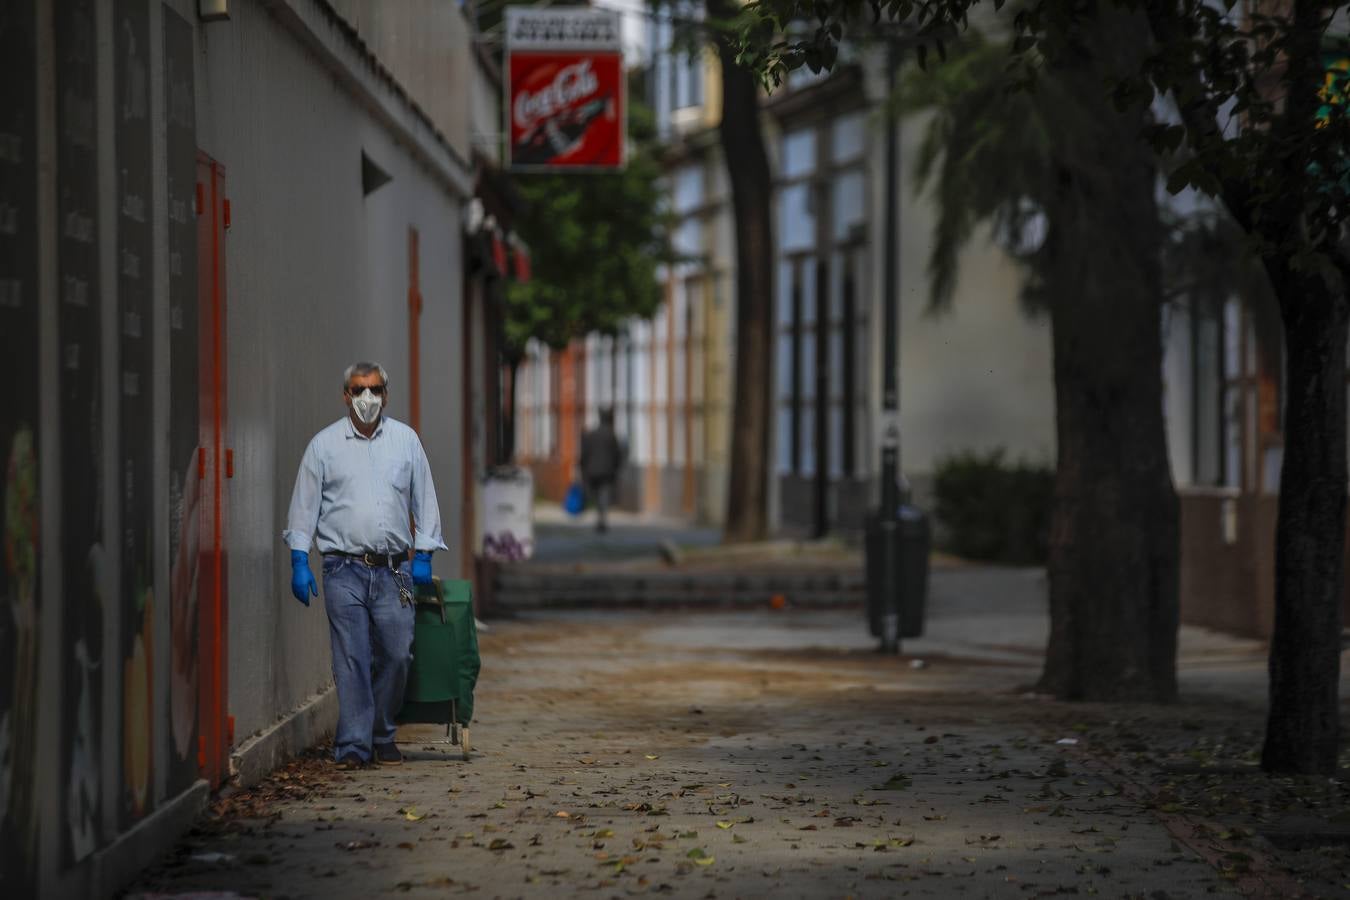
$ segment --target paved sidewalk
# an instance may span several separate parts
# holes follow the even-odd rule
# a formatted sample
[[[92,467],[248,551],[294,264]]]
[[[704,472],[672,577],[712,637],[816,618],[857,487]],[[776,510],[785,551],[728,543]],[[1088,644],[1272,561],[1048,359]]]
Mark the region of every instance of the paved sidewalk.
[[[929,635],[907,644],[904,658],[877,657],[856,611],[819,613],[787,610],[706,615],[584,612],[530,616],[496,625],[483,639],[484,667],[471,762],[428,740],[443,736],[434,727],[404,731],[405,766],[345,774],[321,760],[304,761],[259,790],[231,799],[132,894],[217,890],[258,897],[370,897],[391,894],[523,897],[668,895],[682,897],[1034,897],[1065,893],[1162,898],[1220,894],[1341,896],[1335,873],[1314,873],[1305,892],[1242,831],[1221,834],[1202,823],[1180,787],[1148,780],[1169,760],[1193,761],[1198,744],[1214,757],[1259,733],[1263,653],[1258,645],[1187,630],[1183,636],[1183,704],[1171,708],[1068,706],[1024,694],[1037,674],[1045,624],[1040,573],[1003,570],[944,571],[935,581]]]

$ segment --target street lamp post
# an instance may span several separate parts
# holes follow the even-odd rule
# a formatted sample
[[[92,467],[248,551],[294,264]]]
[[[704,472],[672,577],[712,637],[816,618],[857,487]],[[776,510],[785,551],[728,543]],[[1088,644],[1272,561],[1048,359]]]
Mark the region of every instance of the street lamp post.
[[[886,48],[886,70],[887,98],[889,106],[885,141],[883,279],[883,387],[881,425],[881,480],[879,517],[881,562],[880,568],[881,582],[880,589],[884,604],[881,609],[881,652],[897,655],[900,651],[899,602],[900,579],[897,536],[900,500],[898,488],[900,431],[898,392],[898,340],[899,336],[897,168],[898,164],[897,124],[891,116],[895,113],[893,102],[899,53],[896,37],[888,36]]]

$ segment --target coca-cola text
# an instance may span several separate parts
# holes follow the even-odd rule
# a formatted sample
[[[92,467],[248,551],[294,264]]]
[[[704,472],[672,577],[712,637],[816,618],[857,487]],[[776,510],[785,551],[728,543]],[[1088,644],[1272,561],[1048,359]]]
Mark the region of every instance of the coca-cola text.
[[[585,59],[559,70],[551,83],[536,92],[522,91],[516,95],[512,110],[514,126],[522,130],[529,130],[539,121],[554,117],[558,112],[574,105],[597,91],[599,86],[590,59]]]

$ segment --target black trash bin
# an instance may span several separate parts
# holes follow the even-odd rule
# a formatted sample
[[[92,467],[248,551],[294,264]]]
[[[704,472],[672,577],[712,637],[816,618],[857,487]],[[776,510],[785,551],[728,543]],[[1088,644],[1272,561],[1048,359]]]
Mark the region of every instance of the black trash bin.
[[[864,547],[867,584],[867,609],[870,634],[886,641],[885,627],[887,612],[893,612],[897,615],[898,638],[921,637],[924,627],[928,584],[931,532],[928,517],[919,508],[903,503],[893,528],[882,522],[879,513],[873,512],[867,520]],[[891,598],[886,597],[884,588],[887,543],[891,544],[890,551],[897,567],[896,575],[897,595]]]

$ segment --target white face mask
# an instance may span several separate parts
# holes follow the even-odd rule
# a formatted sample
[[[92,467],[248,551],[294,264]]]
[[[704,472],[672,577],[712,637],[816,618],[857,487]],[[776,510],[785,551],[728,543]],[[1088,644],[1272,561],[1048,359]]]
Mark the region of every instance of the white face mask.
[[[367,388],[360,395],[352,397],[352,405],[359,419],[363,424],[370,425],[374,424],[379,418],[383,403],[382,398],[376,396]]]

